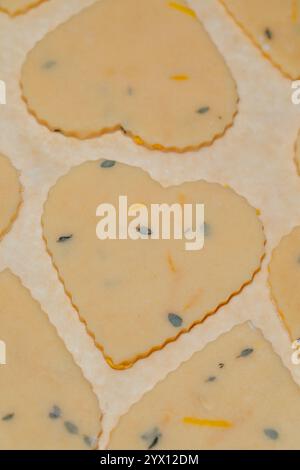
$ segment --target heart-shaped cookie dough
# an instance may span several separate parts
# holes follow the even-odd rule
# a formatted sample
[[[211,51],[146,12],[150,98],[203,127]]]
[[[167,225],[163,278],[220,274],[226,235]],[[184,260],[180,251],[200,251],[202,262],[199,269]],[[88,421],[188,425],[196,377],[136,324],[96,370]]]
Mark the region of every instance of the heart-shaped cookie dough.
[[[50,129],[81,138],[87,138],[120,129],[129,134],[137,143],[165,150],[186,150],[210,143],[231,125],[236,112],[238,99],[235,83],[228,68],[220,54],[194,13],[184,1],[152,0],[102,0],[92,5],[46,36],[29,54],[23,67],[21,81],[24,97],[30,110],[40,122],[47,125]]]
[[[30,9],[47,0],[0,0],[0,12],[1,10],[12,16],[15,16],[26,12]]]
[[[111,435],[108,450],[144,450],[177,449],[214,450],[219,449],[228,450],[253,449],[260,450],[299,449],[300,444],[299,425],[300,402],[299,389],[289,373],[262,334],[249,325],[244,324],[221,336],[171,374],[149,392],[124,415]]]
[[[129,367],[137,360],[164,346],[216,311],[219,306],[225,303],[247,283],[251,281],[255,272],[259,269],[264,252],[264,232],[255,210],[245,200],[229,188],[203,181],[183,184],[179,186],[164,188],[140,169],[109,161],[87,162],[73,169],[51,189],[45,207],[42,221],[44,236],[49,251],[63,283],[82,319],[111,366],[117,368]],[[160,229],[154,224],[142,231],[140,226],[133,227],[141,232],[141,239],[98,240],[95,229],[100,219],[96,215],[96,208],[103,203],[112,204],[120,215],[118,208],[120,194],[128,197],[128,207],[136,204],[146,206],[150,213],[150,204],[205,204],[205,244],[203,250],[187,251],[185,239],[175,239],[171,231],[170,239],[154,239]]]
[[[272,258],[269,267],[269,280],[272,297],[275,302],[279,313],[289,333],[292,340],[300,338],[300,250],[300,227],[296,227],[291,233],[283,238],[273,252]]]
[[[21,191],[21,187],[17,170],[13,167],[7,158],[0,154],[0,239],[8,231],[16,217],[22,200]]]
[[[296,79],[300,78],[300,58],[299,54],[300,44],[300,0],[220,0],[228,12],[249,36],[254,43],[273,64],[280,69],[282,73],[292,79]]]
[[[19,279],[8,270],[0,273],[0,342],[1,357],[0,378],[1,399],[0,408],[0,449],[5,450],[72,450],[88,450],[97,447],[97,442],[101,429],[101,415],[97,398],[93,392],[91,387],[74,361],[38,303],[31,296],[29,291],[23,287]],[[3,361],[3,355],[6,347],[6,361]]]

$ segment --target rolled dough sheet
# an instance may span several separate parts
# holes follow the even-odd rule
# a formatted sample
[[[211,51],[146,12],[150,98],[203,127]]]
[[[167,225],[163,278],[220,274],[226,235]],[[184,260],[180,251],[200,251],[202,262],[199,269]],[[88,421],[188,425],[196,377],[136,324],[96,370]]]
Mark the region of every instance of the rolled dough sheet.
[[[30,9],[47,0],[0,0],[0,12],[1,10],[13,16],[23,13],[27,12]]]
[[[152,148],[170,150],[185,150],[212,143],[215,138],[221,136],[232,123],[237,110],[238,97],[235,83],[225,62],[195,14],[184,1],[152,0],[103,0],[96,3],[56,29],[35,46],[28,56],[22,71],[21,83],[24,97],[29,109],[42,124],[46,124],[51,130],[80,138],[87,138],[120,129],[134,138],[135,142]]]
[[[283,236],[300,222],[299,187],[300,181],[293,163],[294,145],[300,122],[300,106],[291,105],[291,84],[268,61],[261,58],[260,54],[246,36],[234,23],[218,0],[191,0],[188,5],[194,9],[228,64],[239,87],[239,113],[231,129],[211,146],[189,154],[154,152],[135,144],[119,132],[83,141],[67,138],[40,125],[27,111],[19,90],[20,70],[28,53],[41,38],[84,8],[92,4],[94,0],[52,0],[13,20],[4,14],[0,14],[0,78],[7,83],[7,105],[0,107],[0,152],[8,155],[16,168],[21,169],[24,205],[13,228],[0,244],[0,269],[8,267],[19,276],[42,306],[96,392],[105,418],[99,448],[106,447],[108,434],[121,414],[127,413],[129,407],[169,373],[219,335],[229,330],[233,325],[250,320],[261,329],[293,374],[296,381],[300,384],[300,367],[292,364],[290,339],[277,314],[267,283],[267,268],[271,252]],[[106,158],[141,167],[163,185],[180,184],[187,181],[202,180],[228,184],[260,210],[268,242],[266,246],[266,260],[254,282],[222,308],[220,315],[214,315],[202,324],[146,359],[137,362],[134,367],[120,373],[109,367],[80,322],[53,268],[41,237],[41,216],[49,188],[75,165],[85,162],[87,158],[96,160]]]
[[[168,449],[198,449],[209,450],[214,449],[237,450],[241,449],[264,450],[299,449],[300,443],[299,431],[300,391],[281,361],[259,331],[246,323],[235,328],[208,345],[203,351],[199,352],[149,392],[122,417],[111,435],[109,443],[109,450],[120,449]]]
[[[118,368],[129,367],[137,360],[164,346],[216,311],[219,306],[225,303],[245,285],[251,281],[255,272],[259,269],[264,252],[264,231],[255,209],[229,188],[203,181],[164,188],[140,169],[106,160],[94,162],[87,162],[74,168],[51,189],[44,209],[43,220],[44,237],[60,278],[84,322],[111,366]],[[101,218],[96,218],[96,210],[100,203],[112,204],[118,216],[119,195],[127,195],[129,205],[143,204],[151,212],[150,204],[205,204],[205,244],[202,250],[186,251],[185,239],[175,240],[173,234],[170,240],[154,239],[161,231],[161,227],[146,221],[143,227],[152,234],[137,240],[99,240],[96,235],[96,227]]]
[[[269,267],[269,281],[272,295],[280,315],[289,333],[292,340],[300,339],[300,293],[299,289],[300,283],[300,227],[295,227],[289,235],[285,236],[273,252],[272,258]]]
[[[101,428],[101,417],[97,398],[67,349],[39,305],[31,296],[30,292],[23,287],[19,279],[8,270],[0,272],[0,291],[1,349],[3,353],[3,341],[6,346],[6,365],[1,365],[0,374],[1,401],[0,406],[0,448],[4,450],[13,449],[55,449],[59,450],[76,449],[90,449],[96,447]]]
[[[299,175],[300,175],[300,133],[299,131],[295,147],[295,161]]]
[[[300,58],[299,54],[300,44],[300,0],[262,0],[220,0],[235,20],[251,38],[254,43],[260,48],[264,56],[270,59],[272,63],[291,79],[296,79],[300,78]]]
[[[21,185],[19,181],[19,176],[17,171],[6,157],[0,154],[0,240],[10,228],[18,213],[18,211],[22,201],[21,189]]]

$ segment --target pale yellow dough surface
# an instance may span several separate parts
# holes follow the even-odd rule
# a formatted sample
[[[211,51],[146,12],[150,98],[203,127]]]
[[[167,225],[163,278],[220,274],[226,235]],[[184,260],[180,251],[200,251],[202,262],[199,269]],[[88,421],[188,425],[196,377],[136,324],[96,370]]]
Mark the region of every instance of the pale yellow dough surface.
[[[264,235],[262,225],[256,214],[256,210],[229,188],[202,181],[164,188],[139,169],[119,163],[104,169],[106,161],[87,162],[74,168],[51,189],[44,209],[43,228],[48,249],[65,287],[84,322],[112,366],[127,366],[158,348],[204,319],[248,283],[259,268],[264,251]],[[99,240],[96,235],[96,226],[100,219],[96,217],[96,209],[100,203],[111,203],[118,210],[118,197],[125,194],[128,199],[128,208],[132,204],[145,204],[150,213],[150,204],[201,203],[205,205],[206,235],[204,249],[197,251],[186,251],[185,240],[161,240],[148,239],[132,240]],[[174,326],[169,320],[169,313],[177,314],[182,320],[181,325]],[[61,237],[72,237],[60,243]],[[150,226],[152,233],[160,229]]]
[[[285,75],[292,79],[296,79],[300,78],[300,57],[299,53],[300,45],[300,0],[220,0],[236,21],[244,30],[261,50],[265,56],[269,58]]]
[[[22,200],[21,191],[21,187],[17,170],[15,169],[7,158],[0,154],[0,239],[9,229],[16,216]]]
[[[262,334],[248,324],[244,324],[223,335],[195,355],[148,393],[121,418],[110,439],[109,450],[118,449],[207,449],[245,449],[260,450],[299,449],[300,444],[299,425],[300,403],[300,391],[289,373]]]
[[[295,161],[299,175],[300,175],[300,132],[299,132],[296,143],[295,148]]]
[[[137,143],[157,148],[183,150],[211,143],[216,137],[221,135],[232,122],[237,109],[238,98],[235,83],[228,68],[220,54],[194,13],[184,1],[152,0],[102,0],[92,5],[46,36],[29,54],[23,67],[21,81],[24,97],[30,110],[40,122],[47,125],[50,129],[81,138],[87,138],[121,128],[135,139]]]
[[[0,413],[0,448],[5,450],[10,449],[63,449],[89,449],[97,447],[97,438],[101,429],[101,417],[98,402],[89,383],[85,379],[45,314],[39,305],[22,285],[19,279],[8,270],[0,272],[0,340],[6,344],[6,365],[0,365],[0,388],[1,392]]]
[[[290,335],[293,340],[300,338],[300,250],[300,227],[295,227],[291,233],[283,238],[278,246],[273,252],[272,259],[269,268],[269,279],[272,296],[280,314]]]
[[[24,13],[30,9],[47,0],[0,0],[0,11],[2,10],[12,16]]]

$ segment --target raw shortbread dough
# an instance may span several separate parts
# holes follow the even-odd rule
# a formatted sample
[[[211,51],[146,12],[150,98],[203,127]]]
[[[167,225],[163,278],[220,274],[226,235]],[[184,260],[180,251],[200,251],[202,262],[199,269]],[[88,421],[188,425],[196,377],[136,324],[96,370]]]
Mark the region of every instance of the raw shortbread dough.
[[[300,57],[299,53],[300,45],[300,0],[227,0],[220,0],[235,20],[250,37],[253,41],[272,62],[276,66],[286,75],[292,79],[296,79],[300,78]]]
[[[0,449],[84,449],[88,450],[97,446],[97,440],[101,426],[99,405],[90,385],[84,378],[80,369],[74,362],[72,357],[39,305],[22,285],[19,279],[8,270],[0,272],[0,340],[6,344],[6,364],[0,366],[0,387],[1,391],[0,414]]]
[[[296,143],[295,148],[295,161],[299,175],[300,175],[300,132],[299,132]]]
[[[256,214],[256,210],[229,188],[203,181],[165,188],[153,180],[143,170],[118,163],[104,160],[99,162],[88,162],[74,168],[51,189],[44,209],[43,228],[48,249],[64,285],[87,328],[100,348],[104,350],[104,355],[112,367],[123,368],[130,366],[137,360],[164,346],[166,342],[173,341],[183,332],[187,332],[194,324],[199,323],[248,283],[259,268],[264,252],[264,235],[262,225]],[[137,240],[99,240],[96,235],[96,227],[101,218],[96,216],[96,209],[100,203],[112,203],[118,213],[119,195],[128,196],[128,206],[139,204],[146,205],[150,214],[150,204],[190,204],[203,203],[205,207],[205,247],[199,251],[186,251],[184,239],[156,240],[151,237],[161,231],[156,225],[143,226],[143,233],[150,231],[153,235]]]
[[[12,223],[16,217],[22,200],[21,191],[21,187],[17,170],[13,167],[7,158],[0,154],[0,239],[9,229]]]
[[[0,0],[0,12],[1,10],[13,16],[23,13],[45,1],[47,0]]]
[[[245,324],[236,327],[207,346],[203,351],[199,352],[149,392],[122,417],[111,435],[109,450],[116,449],[209,449],[251,449],[260,450],[299,449],[300,443],[299,426],[300,404],[300,392],[289,373],[262,334]]]
[[[41,123],[46,124],[50,129],[81,138],[86,138],[122,128],[139,144],[144,144],[152,148],[184,150],[210,143],[218,136],[222,135],[227,127],[232,124],[238,101],[236,86],[228,67],[193,11],[189,9],[184,1],[152,0],[103,0],[94,4],[46,36],[29,54],[23,67],[21,81],[24,97],[29,109]]]
[[[269,267],[269,281],[272,295],[280,315],[293,341],[300,338],[300,250],[300,227],[295,227],[291,233],[283,238],[278,246],[273,252],[272,258]]]

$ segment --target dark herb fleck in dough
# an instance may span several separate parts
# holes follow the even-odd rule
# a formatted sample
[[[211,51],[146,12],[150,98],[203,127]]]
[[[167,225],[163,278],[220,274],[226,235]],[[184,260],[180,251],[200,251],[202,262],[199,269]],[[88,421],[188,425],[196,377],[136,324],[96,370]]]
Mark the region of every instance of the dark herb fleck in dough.
[[[212,382],[216,381],[217,377],[215,376],[211,376],[205,381],[209,383]]]
[[[133,94],[133,88],[132,87],[128,87],[127,90],[127,94],[130,96],[134,95]]]
[[[225,367],[225,364],[223,363],[219,363],[218,366],[221,370],[222,369]]]
[[[84,434],[83,439],[84,443],[89,447],[93,447],[95,444],[95,439],[89,436],[85,435]]]
[[[2,421],[9,421],[13,419],[15,415],[14,413],[10,413],[2,417]]]
[[[113,168],[111,167],[115,166],[116,162],[112,160],[103,160],[105,161],[101,162],[101,168]]]
[[[242,350],[239,356],[236,357],[241,358],[247,357],[253,353],[255,351],[251,348],[247,348],[243,350]]]
[[[198,114],[205,114],[210,111],[210,107],[206,106],[202,107],[200,107],[197,111]]]
[[[62,413],[60,408],[56,405],[55,404],[49,413],[49,417],[52,419],[56,419],[61,417]]]
[[[173,313],[169,313],[168,315],[168,319],[171,324],[175,327],[179,327],[181,326],[183,322],[182,318],[178,315]]]
[[[138,232],[143,235],[148,235],[148,236],[152,235],[152,230],[150,228],[142,226],[139,226],[136,228],[137,232]]]
[[[162,436],[160,430],[156,427],[150,431],[146,433],[141,436],[143,440],[147,443],[148,447],[147,447],[149,450],[155,447],[158,443]]]
[[[297,263],[300,264],[300,254],[297,259]]]
[[[65,427],[70,434],[78,434],[78,427],[73,423],[69,421],[65,421],[64,424]]]
[[[74,235],[69,234],[71,235],[64,235],[59,237],[57,241],[57,243],[62,243],[66,242],[74,237],[72,236]]]
[[[273,37],[273,34],[271,30],[268,28],[266,28],[265,31],[265,35],[270,41]]]
[[[53,132],[59,133],[63,132],[59,129],[57,128],[53,130],[55,131]]]
[[[264,428],[264,433],[266,436],[267,437],[272,440],[277,440],[279,437],[279,432],[272,428],[266,428],[265,430]]]
[[[300,347],[300,338],[298,338],[294,341],[298,344],[296,345]]]
[[[56,66],[57,64],[57,62],[53,60],[50,60],[46,61],[44,64],[43,62],[42,68],[46,69],[50,69]]]
[[[211,235],[212,229],[211,231],[211,226],[205,222],[204,225],[204,235],[205,237],[209,237]]]

